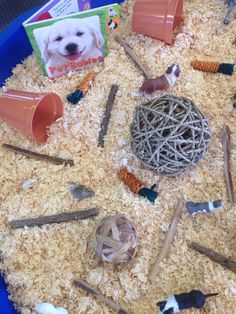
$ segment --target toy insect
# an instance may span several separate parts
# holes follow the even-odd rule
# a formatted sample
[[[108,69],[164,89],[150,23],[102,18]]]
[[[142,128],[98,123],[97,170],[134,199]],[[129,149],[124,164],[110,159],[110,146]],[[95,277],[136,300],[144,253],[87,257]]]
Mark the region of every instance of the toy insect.
[[[236,0],[227,0],[226,4],[228,5],[228,10],[223,22],[225,25],[229,24],[230,20],[230,18],[229,20],[231,14],[233,10],[233,7],[236,6]]]
[[[156,188],[156,184],[155,184],[149,189],[144,186],[142,182],[137,179],[132,173],[128,172],[128,170],[124,167],[118,171],[118,175],[119,179],[125,183],[130,189],[133,193],[139,194],[139,195],[147,198],[150,202],[154,203],[158,195],[156,191],[154,189]]]
[[[70,193],[73,197],[73,198],[81,200],[87,198],[93,197],[94,196],[94,192],[88,189],[85,186],[81,185],[77,185],[77,183],[69,181],[69,183],[68,181]]]
[[[172,64],[171,66],[167,68],[166,73],[154,79],[148,79],[144,81],[138,93],[141,96],[146,95],[144,96],[149,96],[153,94],[155,91],[159,91],[166,90],[171,88],[175,85],[176,81],[180,74],[180,69],[178,65],[179,64]]]
[[[89,72],[78,86],[76,90],[72,93],[70,94],[66,97],[67,101],[74,105],[76,104],[84,97],[88,90],[91,84],[92,80],[94,80],[97,74],[93,72],[90,73]]]
[[[204,295],[201,291],[197,290],[193,290],[188,293],[174,294],[164,301],[161,301],[156,304],[159,306],[160,310],[159,314],[170,314],[177,313],[183,310],[188,309],[192,307],[199,308],[203,308],[205,304],[207,298],[209,297],[218,295],[218,293],[213,293]]]
[[[191,215],[195,215],[195,214],[200,212],[207,213],[207,214],[212,212],[215,209],[221,208],[223,206],[221,200],[218,200],[214,201],[198,203],[192,202],[187,202],[186,205],[187,210]]]

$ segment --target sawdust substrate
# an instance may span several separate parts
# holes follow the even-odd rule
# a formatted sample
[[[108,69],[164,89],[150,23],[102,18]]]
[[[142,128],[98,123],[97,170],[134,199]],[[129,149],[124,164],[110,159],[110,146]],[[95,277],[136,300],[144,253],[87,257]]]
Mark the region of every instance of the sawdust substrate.
[[[56,92],[64,101],[64,115],[49,129],[49,138],[46,144],[38,145],[5,123],[1,122],[0,141],[19,146],[42,153],[73,159],[76,164],[72,167],[58,166],[31,159],[0,149],[1,173],[0,213],[1,267],[9,284],[10,296],[22,314],[34,313],[35,303],[48,302],[67,308],[71,314],[88,313],[113,313],[108,307],[71,285],[73,278],[82,278],[98,289],[108,297],[126,306],[130,313],[153,313],[157,312],[156,301],[165,299],[168,295],[199,289],[205,293],[220,292],[219,296],[209,299],[203,310],[192,309],[184,313],[206,313],[229,314],[236,313],[236,275],[190,249],[189,242],[195,241],[235,260],[236,208],[228,202],[223,174],[223,155],[221,141],[222,128],[226,123],[232,131],[231,162],[234,183],[236,187],[235,112],[232,108],[232,97],[236,90],[235,76],[203,73],[192,69],[189,63],[194,59],[236,63],[236,46],[232,44],[236,35],[236,19],[225,27],[222,22],[227,9],[221,0],[193,0],[184,2],[184,22],[177,32],[173,46],[166,46],[163,42],[133,33],[131,27],[132,0],[122,5],[122,27],[120,34],[149,67],[153,75],[161,75],[170,64],[177,62],[181,69],[181,75],[172,93],[190,98],[209,120],[213,139],[207,155],[195,168],[175,178],[161,177],[142,166],[131,152],[129,129],[135,107],[141,100],[132,98],[131,93],[139,88],[143,78],[117,42],[109,38],[109,54],[89,92],[77,107],[65,102],[66,95],[73,91],[86,72],[75,73],[70,77],[63,77],[54,82],[43,76],[33,54],[14,69],[13,76],[8,79],[3,90],[11,88],[35,92]],[[115,270],[99,262],[93,254],[90,243],[90,236],[97,223],[107,214],[122,213],[135,224],[138,236],[138,252],[132,262]],[[201,214],[192,218],[185,210],[178,225],[177,233],[167,258],[162,262],[155,286],[147,282],[148,272],[159,251],[181,193],[187,201],[204,201],[223,199],[224,208],[207,215]],[[78,222],[57,224],[11,231],[8,220],[45,215],[93,207],[101,209],[98,217]],[[118,180],[116,172],[123,164],[149,187],[157,181],[160,195],[155,205],[132,193]],[[97,148],[97,140],[106,101],[112,83],[118,84],[119,89],[114,106],[104,148]],[[81,202],[71,199],[66,183],[69,179],[76,181],[96,191],[95,197]],[[32,190],[24,191],[21,187],[23,180],[34,178],[36,183]]]

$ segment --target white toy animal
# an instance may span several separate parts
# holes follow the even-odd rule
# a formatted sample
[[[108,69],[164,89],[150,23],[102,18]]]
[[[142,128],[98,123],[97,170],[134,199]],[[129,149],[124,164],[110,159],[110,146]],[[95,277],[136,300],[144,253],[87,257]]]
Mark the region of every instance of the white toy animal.
[[[37,304],[35,307],[35,311],[39,314],[69,314],[69,313],[65,308],[59,307],[55,308],[54,305],[53,305],[49,303],[40,303],[42,304]]]

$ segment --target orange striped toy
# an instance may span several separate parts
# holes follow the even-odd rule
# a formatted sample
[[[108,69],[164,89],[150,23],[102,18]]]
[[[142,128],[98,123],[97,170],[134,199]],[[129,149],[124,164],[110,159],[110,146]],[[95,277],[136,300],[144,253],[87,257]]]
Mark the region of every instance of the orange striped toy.
[[[154,184],[151,188],[151,189],[146,188],[141,181],[140,181],[131,173],[124,167],[118,171],[118,176],[120,180],[124,182],[126,186],[128,186],[131,191],[136,194],[138,194],[144,197],[148,198],[149,201],[153,203],[154,203],[156,199],[158,194],[153,190],[156,188],[156,184]]]
[[[80,83],[77,88],[75,92],[72,93],[66,97],[67,101],[68,101],[73,104],[77,104],[84,96],[87,92],[89,88],[92,81],[93,80],[94,80],[97,74],[98,73],[93,72],[89,72],[85,77]]]
[[[204,72],[217,73],[221,73],[227,75],[231,75],[233,74],[234,64],[224,63],[215,62],[209,61],[203,61],[195,60],[191,62],[191,66],[195,69]]]

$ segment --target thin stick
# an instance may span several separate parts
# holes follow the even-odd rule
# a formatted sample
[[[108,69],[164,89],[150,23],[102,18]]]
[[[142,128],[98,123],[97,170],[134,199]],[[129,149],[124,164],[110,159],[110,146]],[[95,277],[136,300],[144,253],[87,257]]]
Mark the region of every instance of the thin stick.
[[[98,147],[104,147],[104,138],[107,132],[108,126],[110,120],[112,107],[114,102],[115,96],[118,90],[118,86],[116,85],[112,85],[110,90],[104,114],[103,119],[101,123],[99,135],[98,142]]]
[[[191,248],[206,256],[212,260],[213,261],[217,263],[230,270],[236,274],[236,262],[233,261],[228,259],[225,257],[209,249],[194,242],[193,241],[190,245]]]
[[[73,283],[74,285],[91,294],[95,297],[109,306],[120,314],[126,314],[128,313],[126,309],[124,307],[117,303],[106,297],[100,292],[86,283],[86,282],[76,279],[78,280],[74,280]]]
[[[3,144],[2,147],[13,152],[18,153],[27,157],[33,158],[39,160],[41,160],[53,163],[58,165],[61,164],[73,166],[74,165],[74,161],[70,159],[66,159],[50,156],[44,154],[40,154],[35,152],[15,146],[8,144]]]
[[[11,228],[15,229],[19,228],[23,228],[25,226],[31,227],[36,226],[41,226],[47,224],[58,223],[72,221],[89,218],[98,215],[98,210],[95,208],[93,208],[88,210],[71,212],[67,213],[63,213],[49,216],[43,216],[35,218],[26,219],[18,220],[14,220],[10,221]]]
[[[123,47],[125,51],[137,67],[142,73],[146,80],[151,78],[151,76],[149,72],[140,62],[138,57],[134,52],[122,38],[118,35],[116,35],[115,38],[118,43]]]
[[[231,203],[235,203],[235,199],[233,183],[231,174],[230,169],[230,130],[228,126],[224,126],[222,138],[222,142],[224,157],[224,174],[226,185],[227,190],[228,198]]]
[[[149,274],[149,279],[152,283],[155,282],[156,276],[159,270],[160,266],[160,262],[166,257],[168,252],[170,248],[170,246],[174,238],[176,232],[177,226],[179,220],[184,206],[184,202],[182,198],[181,198],[178,203],[175,214],[170,225],[165,238],[163,245],[155,263],[152,269]]]

